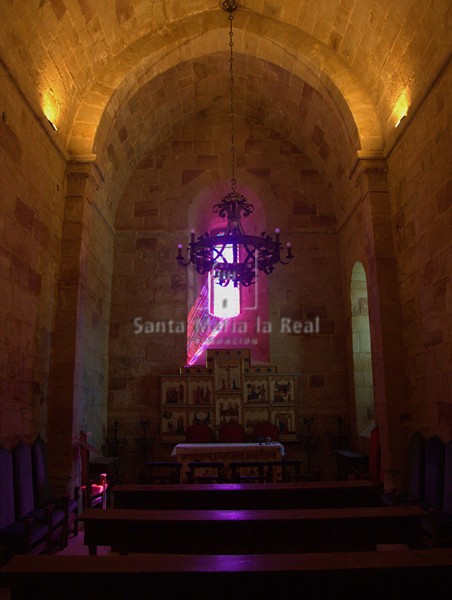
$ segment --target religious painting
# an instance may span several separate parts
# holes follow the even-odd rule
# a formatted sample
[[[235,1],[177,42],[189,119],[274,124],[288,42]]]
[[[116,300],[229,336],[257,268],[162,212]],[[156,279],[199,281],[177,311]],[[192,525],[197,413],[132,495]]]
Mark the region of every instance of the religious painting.
[[[270,378],[270,386],[271,402],[274,404],[294,404],[294,377],[285,375],[275,375]]]
[[[227,358],[223,359],[221,358],[215,360],[215,388],[217,392],[223,393],[240,393],[242,389],[242,360],[233,358],[231,359]]]
[[[245,404],[264,404],[268,403],[268,382],[267,378],[263,377],[256,377],[252,378],[245,378],[244,394],[245,398]]]
[[[185,440],[187,427],[199,423],[205,424],[217,434],[221,425],[234,420],[244,427],[248,439],[252,439],[256,424],[265,421],[270,421],[278,426],[280,440],[292,441],[297,439],[295,417],[295,374],[286,371],[279,373],[275,365],[251,365],[249,350],[223,349],[208,349],[207,354],[208,366],[188,366],[180,367],[179,374],[164,375],[161,379],[161,439],[165,442],[180,442]]]
[[[269,413],[268,408],[262,408],[246,408],[245,411],[244,425],[246,433],[253,433],[256,425],[261,422],[267,422],[269,419]]]
[[[213,406],[214,401],[213,378],[211,377],[191,377],[189,385],[189,404],[199,406]]]
[[[290,409],[283,410],[271,410],[271,422],[275,424],[278,427],[279,435],[282,436],[293,433],[295,430],[295,416],[294,409]]]
[[[187,426],[187,409],[181,409],[165,408],[162,412],[162,436],[167,441],[179,441],[184,439]]]
[[[225,395],[217,398],[216,405],[216,425],[218,429],[223,423],[226,423],[232,420],[242,423],[241,404],[242,404],[240,395]]]
[[[186,404],[188,399],[187,388],[187,381],[185,377],[173,376],[167,376],[162,379],[161,401],[163,405],[182,405]]]

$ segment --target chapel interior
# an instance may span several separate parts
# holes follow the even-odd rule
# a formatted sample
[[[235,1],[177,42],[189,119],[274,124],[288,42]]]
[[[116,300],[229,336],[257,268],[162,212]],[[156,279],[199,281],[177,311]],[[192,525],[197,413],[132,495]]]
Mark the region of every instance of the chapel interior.
[[[8,451],[42,437],[47,446],[50,483],[53,494],[72,493],[83,483],[80,456],[88,447],[90,461],[112,456],[117,484],[141,482],[148,461],[170,461],[174,445],[185,440],[183,430],[170,435],[162,394],[165,378],[184,376],[188,390],[190,373],[203,373],[209,356],[245,356],[254,374],[270,369],[291,378],[290,435],[280,435],[286,459],[298,460],[307,481],[334,481],[341,477],[338,449],[368,457],[372,429],[379,428],[380,486],[385,494],[407,492],[410,439],[416,434],[439,440],[447,449],[452,436],[452,314],[451,43],[452,7],[449,0],[241,0],[230,15],[219,0],[0,0],[0,446]],[[241,222],[246,233],[255,237],[279,227],[284,257],[288,241],[294,258],[259,276],[253,286],[239,288],[240,314],[228,318],[219,335],[210,335],[220,319],[210,315],[210,279],[176,260],[179,243],[185,256],[192,229],[198,236],[222,226],[211,208],[231,191],[231,181],[255,210]],[[187,428],[198,416],[187,408],[182,410]],[[361,475],[344,464],[350,479]],[[250,424],[246,441],[254,441]],[[245,428],[246,405],[240,419]]]

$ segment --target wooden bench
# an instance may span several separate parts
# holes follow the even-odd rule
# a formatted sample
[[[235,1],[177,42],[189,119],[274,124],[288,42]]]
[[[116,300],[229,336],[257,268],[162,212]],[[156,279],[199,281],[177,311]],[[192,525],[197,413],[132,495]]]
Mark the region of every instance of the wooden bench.
[[[111,546],[112,550],[125,554],[132,552],[176,553],[193,554],[215,554],[311,552],[361,550],[374,550],[378,544],[405,544],[411,547],[418,547],[420,539],[420,521],[426,512],[418,506],[402,507],[338,508],[334,509],[234,510],[151,510],[109,509],[102,511],[88,510],[81,515],[80,519],[85,525],[85,541],[91,555],[96,555],[98,545]]]
[[[327,482],[256,483],[252,484],[240,483],[236,484],[168,485],[128,485],[116,486],[113,491],[113,507],[118,508],[141,509],[244,509],[297,508],[322,508],[375,506],[379,504],[380,487],[377,483],[366,481],[333,481]]]
[[[311,600],[330,598],[337,600],[378,600],[395,597],[399,600],[418,598],[448,599],[452,583],[452,553],[445,549],[429,549],[382,552],[363,552],[287,555],[262,555],[250,556],[238,555],[220,556],[142,555],[93,557],[87,556],[16,556],[0,573],[0,584],[10,587],[12,600],[81,600],[96,600],[100,598],[146,600],[158,591],[158,599],[211,600],[213,594],[217,600],[244,598],[268,598],[298,590],[300,595]]]

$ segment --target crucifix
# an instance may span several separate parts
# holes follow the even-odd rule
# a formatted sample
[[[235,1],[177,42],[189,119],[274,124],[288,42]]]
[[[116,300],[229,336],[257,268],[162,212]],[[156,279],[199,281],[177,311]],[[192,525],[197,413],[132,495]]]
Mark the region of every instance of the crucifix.
[[[234,385],[231,385],[231,371],[235,369],[239,366],[238,363],[227,362],[219,365],[219,366],[226,371],[226,381],[222,380],[221,384],[222,389],[230,390],[233,389],[239,389],[235,380],[233,382]]]

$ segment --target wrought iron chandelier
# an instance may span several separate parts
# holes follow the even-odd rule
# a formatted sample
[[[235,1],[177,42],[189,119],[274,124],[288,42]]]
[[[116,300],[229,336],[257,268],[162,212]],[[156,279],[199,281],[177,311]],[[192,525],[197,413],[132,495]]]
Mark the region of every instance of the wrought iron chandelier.
[[[235,166],[234,98],[233,16],[238,4],[233,0],[224,0],[223,9],[229,13],[230,32],[229,30],[230,61],[231,147],[232,158],[231,163],[232,170],[231,191],[222,200],[213,206],[212,212],[227,220],[224,230],[218,235],[203,234],[196,239],[195,230],[191,230],[191,240],[188,246],[188,258],[185,262],[182,252],[182,244],[178,245],[177,262],[181,265],[186,266],[192,263],[199,274],[204,274],[213,271],[216,282],[223,287],[232,282],[234,286],[249,286],[255,283],[257,270],[270,275],[277,263],[288,264],[293,257],[291,243],[286,243],[287,253],[284,260],[281,256],[282,246],[279,239],[280,229],[275,229],[274,238],[264,232],[259,236],[247,235],[242,227],[241,218],[249,216],[254,210],[254,206],[241,194],[236,191]]]

